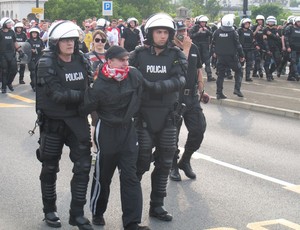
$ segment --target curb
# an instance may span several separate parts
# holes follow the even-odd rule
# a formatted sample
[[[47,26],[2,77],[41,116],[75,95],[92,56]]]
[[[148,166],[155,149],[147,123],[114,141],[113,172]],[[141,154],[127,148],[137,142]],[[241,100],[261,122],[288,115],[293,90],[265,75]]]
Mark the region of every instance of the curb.
[[[286,117],[298,119],[300,120],[300,111],[285,109],[269,106],[258,104],[246,102],[231,100],[233,99],[227,99],[217,100],[216,97],[210,97],[210,101],[212,104],[223,105],[228,106],[241,108],[249,110],[267,113]]]

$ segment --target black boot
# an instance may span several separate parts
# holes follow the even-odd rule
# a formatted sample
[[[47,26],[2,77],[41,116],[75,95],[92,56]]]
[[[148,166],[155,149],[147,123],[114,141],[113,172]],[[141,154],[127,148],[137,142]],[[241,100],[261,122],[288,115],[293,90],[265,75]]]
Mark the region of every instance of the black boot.
[[[212,75],[208,75],[207,78],[208,83],[209,82],[216,81],[216,80]]]
[[[6,94],[6,89],[2,89],[1,92],[2,90],[2,94]]]
[[[45,217],[44,220],[49,227],[58,228],[62,227],[61,226],[61,222],[59,217],[58,216],[56,212],[50,212],[46,214],[45,213]]]
[[[76,216],[70,215],[69,222],[69,224],[73,226],[77,226],[79,229],[80,230],[93,230],[93,228],[90,222],[86,217],[82,216]]]
[[[183,154],[183,155],[181,159],[178,164],[178,168],[184,171],[185,175],[189,178],[192,179],[196,179],[196,175],[193,171],[190,164],[191,154],[192,156],[193,152],[185,151]]]
[[[24,80],[24,76],[20,75],[19,78],[19,84],[25,84]]]
[[[225,95],[221,92],[222,93],[217,93],[216,96],[217,100],[221,99],[225,99],[228,97]]]
[[[237,95],[239,97],[244,97],[244,96],[240,90],[236,89],[235,88],[233,94]]]
[[[168,212],[164,207],[163,205],[159,206],[155,206],[157,205],[151,201],[150,204],[149,215],[150,217],[154,217],[160,220],[165,221],[171,221],[173,217],[172,216],[172,215],[168,213]]]
[[[169,176],[170,179],[174,181],[181,181],[181,178],[177,164],[178,155],[177,151],[174,156],[171,170]]]
[[[10,91],[14,91],[14,89],[12,85],[13,84],[8,84],[7,87],[8,87]]]
[[[141,226],[136,223],[132,223],[124,227],[124,230],[152,230],[147,226]]]

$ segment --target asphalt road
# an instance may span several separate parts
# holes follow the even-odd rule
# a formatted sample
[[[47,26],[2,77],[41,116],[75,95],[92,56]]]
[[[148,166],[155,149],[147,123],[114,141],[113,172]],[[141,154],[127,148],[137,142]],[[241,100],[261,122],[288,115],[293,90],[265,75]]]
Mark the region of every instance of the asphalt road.
[[[300,192],[300,158],[299,154],[300,144],[299,140],[300,134],[299,120],[295,119],[214,104],[209,104],[204,106],[208,125],[203,144],[199,151],[193,155],[192,166],[197,175],[197,180],[190,180],[182,173],[183,181],[179,182],[170,181],[165,206],[174,217],[173,222],[165,223],[148,217],[150,186],[150,172],[146,173],[142,182],[144,198],[144,206],[142,224],[148,225],[155,230],[162,229],[166,230],[241,229],[269,229],[273,230],[300,229],[300,206],[299,202]],[[32,128],[35,120],[34,107],[34,94],[30,90],[28,85],[16,86],[15,92],[5,95],[0,94],[0,144],[1,148],[0,175],[0,230],[49,229],[42,220],[43,216],[39,180],[40,164],[35,157],[38,135],[28,136],[28,130]],[[64,149],[58,176],[57,191],[58,196],[57,207],[63,225],[62,229],[77,229],[68,225],[68,214],[70,199],[71,162],[68,156],[68,149]],[[95,229],[115,230],[122,229],[118,176],[116,172],[112,183],[109,207],[105,216],[107,225],[103,227],[95,227]],[[183,129],[180,136],[180,146],[183,148],[187,130]],[[86,216],[92,217],[86,205]]]

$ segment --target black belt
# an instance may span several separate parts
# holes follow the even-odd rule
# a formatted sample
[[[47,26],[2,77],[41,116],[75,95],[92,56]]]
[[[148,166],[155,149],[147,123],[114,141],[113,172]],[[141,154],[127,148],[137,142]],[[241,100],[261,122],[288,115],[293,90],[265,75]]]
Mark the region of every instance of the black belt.
[[[198,86],[197,85],[192,89],[187,89],[189,88],[183,89],[183,95],[186,96],[193,95],[194,96],[198,94]]]

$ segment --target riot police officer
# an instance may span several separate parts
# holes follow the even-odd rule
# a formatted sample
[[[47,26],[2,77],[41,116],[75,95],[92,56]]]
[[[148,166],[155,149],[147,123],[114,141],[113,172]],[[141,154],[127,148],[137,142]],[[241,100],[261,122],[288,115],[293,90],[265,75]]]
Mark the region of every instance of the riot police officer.
[[[164,199],[167,195],[166,190],[168,178],[176,148],[177,137],[176,118],[176,111],[178,108],[179,91],[185,85],[186,57],[177,47],[170,47],[172,41],[175,33],[175,21],[168,15],[163,13],[159,13],[151,16],[147,21],[145,25],[145,29],[147,41],[147,46],[138,47],[131,53],[130,64],[140,70],[144,78],[144,82],[145,88],[143,94],[141,106],[137,123],[137,130],[139,142],[139,157],[137,163],[137,171],[139,178],[149,169],[152,158],[152,148],[156,147],[156,152],[154,155],[154,169],[151,175],[151,196],[149,215],[164,221],[172,221],[172,216],[164,207]]]
[[[264,66],[265,71],[266,75],[268,81],[274,80],[272,73],[279,67],[281,60],[281,55],[280,48],[281,40],[279,34],[277,30],[277,21],[275,17],[273,16],[269,16],[266,20],[266,26],[263,30],[264,45],[265,45],[266,52]],[[271,64],[272,60],[273,58],[274,63]]]
[[[1,28],[0,31],[0,67],[2,70],[2,93],[6,93],[6,89],[7,87],[11,90],[9,91],[14,91],[14,89],[12,85],[12,83],[17,72],[17,70],[16,51],[17,51],[22,55],[20,56],[24,55],[21,50],[16,40],[16,37],[14,32],[12,29],[14,23],[12,19],[5,17],[1,19],[0,24]]]
[[[37,151],[37,157],[42,163],[42,168],[40,176],[43,208],[46,224],[51,227],[60,227],[61,223],[57,213],[56,198],[56,185],[57,173],[59,170],[59,162],[64,144],[70,148],[70,158],[74,165],[72,170],[73,176],[71,183],[71,199],[69,225],[77,226],[81,230],[89,230],[93,229],[89,221],[84,215],[84,208],[91,164],[90,141],[90,132],[87,118],[79,116],[78,111],[79,104],[83,102],[84,91],[88,85],[87,78],[88,80],[89,67],[83,55],[79,53],[77,44],[80,34],[79,27],[70,21],[59,21],[52,24],[49,30],[49,50],[43,54],[39,61],[37,69],[36,106],[37,112],[39,116],[40,132],[39,148]]]
[[[246,71],[245,69],[246,75],[246,81],[250,81],[249,82],[253,81],[250,76],[251,69],[253,64],[253,58],[254,52],[253,54],[254,49],[259,49],[258,45],[257,47],[255,42],[252,30],[250,28],[251,19],[247,18],[245,18],[241,20],[241,28],[240,28],[237,30],[239,35],[239,40],[242,46],[245,57],[246,67]]]
[[[193,171],[190,162],[191,157],[194,152],[198,150],[203,140],[206,127],[206,120],[201,107],[199,99],[208,99],[208,95],[204,91],[204,84],[202,76],[202,65],[200,53],[196,45],[192,43],[187,34],[187,29],[183,22],[184,21],[178,21],[176,35],[174,38],[174,44],[183,50],[187,57],[188,64],[186,84],[180,94],[181,102],[185,104],[186,107],[183,113],[183,119],[188,131],[188,137],[185,146],[185,150],[177,166],[177,162],[179,150],[174,156],[172,168],[170,174],[170,179],[176,181],[180,181],[181,177],[178,168],[184,171],[186,176],[192,179],[196,179],[196,175]],[[178,122],[178,131],[179,131],[183,121]]]
[[[234,26],[234,21],[233,16],[229,14],[224,16],[221,20],[221,27],[214,32],[212,39],[212,47],[211,45],[213,56],[218,58],[217,65],[218,77],[216,82],[217,88],[216,94],[218,99],[225,99],[228,97],[223,94],[223,83],[224,81],[226,68],[231,68],[235,73],[235,79],[234,94],[240,97],[244,97],[241,91],[240,91],[242,79],[242,71],[241,64],[244,60],[244,53],[242,47],[240,43],[238,33],[234,29],[233,24]]]
[[[17,22],[19,23],[16,23],[14,28],[16,36],[16,40],[18,43],[21,42],[25,42],[27,39],[26,33],[24,31],[24,26],[22,22]],[[25,64],[19,64],[19,84],[25,84],[24,80]]]
[[[210,65],[210,58],[209,45],[211,40],[212,34],[211,28],[207,25],[208,21],[209,20],[207,16],[201,15],[201,16],[197,18],[196,24],[191,28],[189,32],[194,44],[196,44],[199,50],[201,56],[201,60],[203,61],[205,65],[205,69],[207,76],[207,80],[208,82],[217,80],[213,76],[212,78],[212,73]]]
[[[35,91],[36,83],[36,78],[35,80],[36,74],[35,70],[36,66],[36,65],[42,54],[42,50],[44,49],[44,43],[40,37],[39,34],[40,34],[40,30],[38,28],[34,27],[32,27],[29,31],[30,37],[27,41],[31,46],[31,53],[32,51],[31,59],[28,64],[28,68],[30,72],[30,77],[31,81],[30,84],[32,88],[33,91]]]
[[[287,65],[287,62],[290,61],[291,63],[291,59],[290,52],[287,52],[287,49],[285,39],[285,33],[287,29],[290,29],[290,26],[294,24],[294,20],[295,16],[292,15],[288,17],[285,25],[283,26],[282,31],[281,39],[282,47],[282,59],[279,66],[278,65],[277,73],[277,77],[280,77],[281,73],[284,72]],[[295,81],[296,80],[292,74],[291,76],[291,72],[294,72],[290,70],[293,68],[291,64],[289,67],[290,69],[289,74],[287,80],[291,81]]]
[[[297,70],[297,66],[299,62],[300,54],[300,17],[295,17],[294,20],[294,24],[287,27],[285,31],[285,37],[284,35],[285,43],[285,44],[287,51],[290,55],[290,62],[291,60],[290,66],[290,70],[289,77],[291,78],[295,78],[298,82],[299,80],[299,74]]]
[[[252,77],[258,77],[262,78],[263,77],[262,62],[261,64],[262,60],[264,47],[263,35],[263,31],[265,19],[266,18],[262,15],[257,15],[256,18],[256,22],[257,24],[252,26],[251,30],[253,31],[253,35],[257,45],[260,48],[255,49],[254,52],[254,62],[255,60],[254,67]]]

